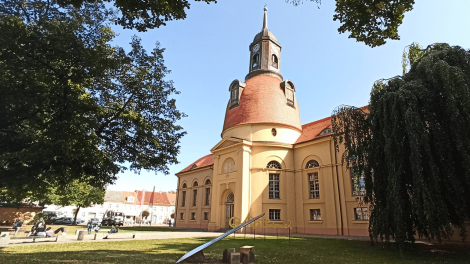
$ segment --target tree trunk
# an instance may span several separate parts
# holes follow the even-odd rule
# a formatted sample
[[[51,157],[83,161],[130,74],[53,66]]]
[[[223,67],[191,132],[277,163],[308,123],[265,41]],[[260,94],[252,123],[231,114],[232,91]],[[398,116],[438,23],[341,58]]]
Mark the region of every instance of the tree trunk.
[[[76,221],[77,219],[78,213],[81,207],[79,206],[78,206],[75,212],[75,215],[74,220],[72,224],[72,225],[76,225]]]

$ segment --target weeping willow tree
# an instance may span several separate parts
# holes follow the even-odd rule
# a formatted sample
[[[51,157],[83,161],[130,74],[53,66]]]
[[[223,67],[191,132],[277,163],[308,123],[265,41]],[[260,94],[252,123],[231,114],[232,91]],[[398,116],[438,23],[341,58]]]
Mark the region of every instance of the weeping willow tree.
[[[423,49],[413,43],[406,54],[407,63],[411,68],[404,75],[390,79],[377,81],[372,88],[369,108],[357,108],[349,106],[340,106],[335,109],[332,116],[332,124],[337,152],[343,144],[345,149],[342,158],[358,177],[363,174],[366,192],[362,200],[370,206],[369,232],[372,240],[382,239],[389,240],[394,238],[400,248],[407,242],[414,242],[416,234],[421,237],[443,239],[450,236],[457,227],[463,240],[466,236],[465,222],[470,220],[470,51],[457,46],[452,47],[446,44],[435,44]]]

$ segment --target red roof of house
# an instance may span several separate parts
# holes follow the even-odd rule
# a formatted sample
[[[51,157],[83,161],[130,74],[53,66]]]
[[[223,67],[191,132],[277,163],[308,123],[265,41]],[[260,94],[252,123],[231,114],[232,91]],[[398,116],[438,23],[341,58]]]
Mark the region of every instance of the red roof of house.
[[[188,171],[194,166],[192,165],[196,165],[196,169],[197,168],[208,166],[213,164],[214,163],[213,158],[213,154],[209,154],[199,159],[192,163],[181,171],[180,170],[180,174],[182,172]]]
[[[121,192],[122,194],[122,202],[126,204],[140,204],[140,200],[137,196],[136,192],[131,192],[123,191]],[[135,197],[134,202],[129,202],[125,199],[128,197],[131,197],[129,196]]]
[[[239,101],[239,105],[231,110],[227,104],[226,113],[224,123],[223,131],[229,128],[237,125],[246,124],[272,123],[285,125],[296,128],[300,130],[301,126],[299,107],[296,99],[294,99],[295,103],[295,108],[287,105],[286,97],[283,90],[280,85],[282,81],[276,77],[264,75],[259,75],[246,80],[246,85],[241,94]]]
[[[170,203],[166,194],[167,193],[161,192],[154,192],[153,204],[155,205],[159,204],[166,205],[170,205]],[[151,191],[146,191],[144,197],[144,204],[147,205],[151,202],[150,201],[152,193]],[[142,197],[142,191],[136,190],[137,196],[139,199],[138,205],[139,204],[141,203],[140,200]]]

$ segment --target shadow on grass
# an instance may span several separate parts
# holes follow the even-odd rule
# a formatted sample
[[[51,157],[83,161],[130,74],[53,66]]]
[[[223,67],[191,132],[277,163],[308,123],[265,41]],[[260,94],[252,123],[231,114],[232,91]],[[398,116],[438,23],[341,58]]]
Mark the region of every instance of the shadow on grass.
[[[266,238],[248,239],[230,237],[222,240],[204,250],[205,257],[213,259],[221,259],[224,248],[235,248],[238,253],[240,247],[246,245],[255,246],[256,263],[287,263],[291,264],[304,263],[404,263],[470,263],[470,247],[466,245],[436,245],[430,246],[422,244],[415,244],[401,252],[393,246],[388,247],[382,244],[370,247],[370,242],[319,238],[292,238],[290,242],[284,238]],[[20,246],[0,248],[0,263],[62,263],[66,262],[83,263],[169,263],[169,260],[177,260],[186,253],[213,238],[188,238],[186,239],[149,240],[116,241],[108,242],[50,244],[29,246]]]

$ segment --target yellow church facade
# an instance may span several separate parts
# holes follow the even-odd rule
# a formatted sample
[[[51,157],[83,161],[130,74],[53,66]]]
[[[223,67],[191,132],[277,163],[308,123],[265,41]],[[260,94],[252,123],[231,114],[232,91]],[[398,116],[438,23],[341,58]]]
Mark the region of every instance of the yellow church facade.
[[[265,8],[263,27],[250,45],[249,71],[244,81],[234,80],[229,86],[229,101],[227,105],[221,141],[210,150],[211,154],[198,159],[178,173],[177,202],[175,220],[176,227],[191,228],[203,228],[209,231],[224,230],[230,228],[229,220],[233,217],[242,220],[265,213],[265,219],[279,226],[291,226],[290,233],[368,236],[368,209],[364,206],[359,206],[357,198],[363,191],[363,182],[353,183],[350,172],[341,160],[341,152],[336,152],[331,132],[331,122],[329,117],[310,123],[301,125],[299,105],[295,96],[296,87],[292,81],[283,78],[280,71],[281,61],[281,47],[275,36],[267,28],[267,13]],[[247,226],[246,232],[287,233],[289,229],[269,227],[259,231]]]

